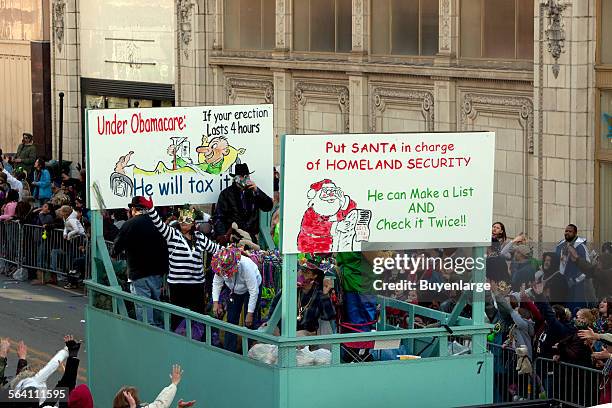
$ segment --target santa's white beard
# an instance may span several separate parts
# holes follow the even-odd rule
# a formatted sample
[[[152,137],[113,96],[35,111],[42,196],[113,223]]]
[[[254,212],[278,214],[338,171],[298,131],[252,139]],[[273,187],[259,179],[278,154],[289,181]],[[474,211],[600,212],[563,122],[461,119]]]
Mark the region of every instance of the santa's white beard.
[[[331,216],[335,214],[339,211],[341,207],[341,203],[339,199],[334,200],[333,202],[329,202],[322,200],[318,197],[313,200],[312,208],[315,212],[323,216]]]

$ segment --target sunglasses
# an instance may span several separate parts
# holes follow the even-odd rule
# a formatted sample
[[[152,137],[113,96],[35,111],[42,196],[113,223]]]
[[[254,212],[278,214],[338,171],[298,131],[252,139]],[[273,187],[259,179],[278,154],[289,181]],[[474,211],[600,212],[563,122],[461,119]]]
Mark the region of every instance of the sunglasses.
[[[194,223],[195,220],[193,218],[189,217],[179,217],[178,222],[182,224],[190,224]]]

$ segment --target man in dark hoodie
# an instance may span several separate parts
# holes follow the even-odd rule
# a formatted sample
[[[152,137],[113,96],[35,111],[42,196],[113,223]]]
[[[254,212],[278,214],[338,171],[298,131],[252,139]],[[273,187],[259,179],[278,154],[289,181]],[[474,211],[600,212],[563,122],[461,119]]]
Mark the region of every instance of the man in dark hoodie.
[[[535,352],[536,357],[540,357],[552,359],[558,353],[556,346],[560,341],[572,335],[577,331],[571,322],[571,314],[563,306],[555,304],[551,307],[543,293],[544,291],[544,283],[540,282],[533,285],[535,301],[537,307],[545,321],[545,328],[537,340]]]

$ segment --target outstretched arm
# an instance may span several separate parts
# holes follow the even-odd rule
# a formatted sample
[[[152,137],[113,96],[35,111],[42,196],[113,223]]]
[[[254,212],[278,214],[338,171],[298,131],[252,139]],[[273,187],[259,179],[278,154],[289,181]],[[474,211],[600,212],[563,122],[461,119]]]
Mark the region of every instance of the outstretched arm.
[[[147,216],[149,216],[153,222],[154,225],[162,235],[167,242],[169,242],[177,231],[173,229],[164,223],[162,222],[161,218],[155,209],[151,208],[146,211]]]

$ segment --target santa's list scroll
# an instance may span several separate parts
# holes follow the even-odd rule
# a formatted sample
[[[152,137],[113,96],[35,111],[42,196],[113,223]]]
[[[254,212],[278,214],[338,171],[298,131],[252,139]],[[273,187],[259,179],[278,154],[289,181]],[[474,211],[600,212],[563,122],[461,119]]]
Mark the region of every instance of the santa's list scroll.
[[[375,244],[377,248],[406,248],[435,243],[455,243],[464,246],[480,246],[489,243],[492,216],[495,144],[495,135],[491,132],[457,133],[306,135],[286,135],[284,147],[283,253],[313,253],[359,251]]]

